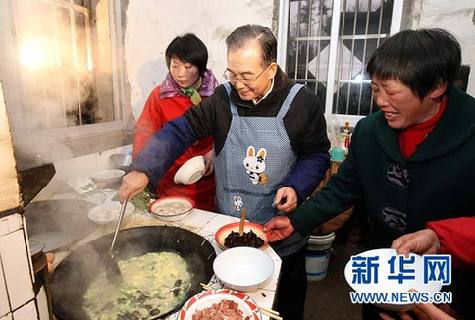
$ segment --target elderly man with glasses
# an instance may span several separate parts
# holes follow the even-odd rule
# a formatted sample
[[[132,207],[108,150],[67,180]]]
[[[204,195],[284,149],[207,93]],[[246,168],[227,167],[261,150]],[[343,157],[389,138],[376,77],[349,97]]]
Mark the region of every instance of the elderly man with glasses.
[[[247,209],[247,219],[259,223],[265,223],[276,215],[291,213],[299,203],[306,199],[321,181],[329,165],[329,141],[326,134],[326,126],[322,108],[318,98],[309,90],[302,85],[289,80],[276,63],[277,41],[269,28],[257,25],[247,25],[236,28],[226,39],[228,66],[223,76],[229,81],[215,89],[215,93],[200,104],[192,108],[183,116],[169,123],[154,136],[132,164],[134,171],[125,176],[119,192],[122,200],[143,190],[148,182],[157,183],[166,170],[185,149],[199,139],[212,135],[214,139],[214,162],[216,182],[217,212],[239,217],[241,208]],[[302,319],[306,289],[305,246],[307,239],[296,233],[284,241],[272,245],[282,259],[281,278],[277,295],[277,308],[285,319]]]

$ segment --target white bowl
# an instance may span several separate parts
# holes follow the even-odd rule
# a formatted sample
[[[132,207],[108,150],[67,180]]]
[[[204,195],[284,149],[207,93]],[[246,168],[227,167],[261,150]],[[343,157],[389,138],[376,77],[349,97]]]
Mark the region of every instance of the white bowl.
[[[236,247],[228,249],[217,256],[213,264],[213,269],[216,275],[227,287],[244,292],[252,292],[257,290],[259,285],[263,284],[272,277],[274,270],[274,262],[268,254],[259,249],[248,247]]]
[[[184,163],[179,169],[176,173],[174,177],[174,182],[177,184],[182,184],[187,185],[192,184],[198,181],[203,175],[205,171],[205,162],[203,156],[195,156]]]
[[[192,200],[186,197],[170,196],[171,197],[166,197],[155,200],[150,206],[149,210],[151,214],[164,221],[177,221],[185,218],[188,214],[193,208],[194,204]]]
[[[115,188],[119,187],[122,180],[122,178],[125,174],[125,171],[116,169],[108,169],[110,170],[105,170],[99,171],[95,173],[91,176],[91,178],[96,184],[99,188]]]
[[[105,225],[111,223],[116,222],[119,216],[121,208],[121,203],[117,201],[111,201],[95,207],[91,209],[88,213],[88,218],[94,222],[101,225]],[[135,207],[133,203],[128,202],[126,209],[125,215],[131,214],[135,211]]]

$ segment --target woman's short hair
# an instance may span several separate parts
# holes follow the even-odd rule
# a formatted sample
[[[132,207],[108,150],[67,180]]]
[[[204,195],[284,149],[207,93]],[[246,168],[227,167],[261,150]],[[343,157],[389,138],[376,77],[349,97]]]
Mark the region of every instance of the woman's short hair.
[[[175,37],[168,46],[165,53],[167,66],[170,68],[171,59],[176,58],[184,62],[189,63],[197,67],[201,76],[204,74],[207,69],[208,53],[207,49],[205,45],[195,34],[191,33],[187,33],[183,35]]]
[[[381,80],[386,80],[391,79],[400,81],[407,86],[422,99],[433,89],[438,85],[446,82],[449,87],[453,82],[461,63],[461,49],[459,44],[453,35],[447,31],[439,28],[432,29],[404,30],[394,35],[385,41],[374,53],[370,59],[367,66],[367,71],[371,77],[375,77]]]
[[[277,57],[277,41],[274,35],[270,29],[266,27],[259,25],[255,25],[247,24],[249,25],[244,25],[237,28],[226,38],[226,42],[228,50],[236,48],[241,48],[250,40],[257,40],[261,47],[263,56],[262,58],[264,64],[268,64],[276,61]]]

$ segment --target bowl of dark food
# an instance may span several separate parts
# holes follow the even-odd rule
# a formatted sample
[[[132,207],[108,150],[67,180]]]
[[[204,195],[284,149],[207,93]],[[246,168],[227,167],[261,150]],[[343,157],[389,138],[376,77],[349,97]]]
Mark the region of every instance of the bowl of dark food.
[[[242,237],[239,234],[239,222],[229,224],[225,225],[218,230],[215,235],[215,239],[218,245],[221,249],[225,250],[229,248],[241,246],[247,246],[262,249],[266,247],[268,243],[266,234],[263,230],[263,226],[258,224],[246,221],[244,224],[243,233]]]
[[[213,269],[217,277],[229,288],[243,292],[253,292],[257,290],[259,286],[267,282],[272,276],[274,272],[274,262],[268,254],[261,250],[249,247],[235,247],[224,251],[218,255],[213,264]]]
[[[247,320],[258,320],[261,318],[259,308],[252,298],[242,292],[238,292],[226,289],[219,289],[199,293],[189,299],[182,308],[178,316],[177,320],[195,320],[218,319]]]

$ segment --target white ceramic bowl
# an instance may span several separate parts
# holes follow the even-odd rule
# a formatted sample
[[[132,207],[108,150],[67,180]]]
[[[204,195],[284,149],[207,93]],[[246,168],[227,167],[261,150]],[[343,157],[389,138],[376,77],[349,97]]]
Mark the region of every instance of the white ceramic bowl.
[[[228,249],[217,256],[213,264],[213,269],[216,275],[227,287],[244,292],[252,292],[257,290],[259,285],[263,284],[272,277],[274,270],[274,262],[268,254],[261,250],[249,247],[236,247]]]
[[[114,167],[121,170],[128,171],[132,162],[132,155],[130,154],[116,153],[118,154],[113,154],[109,156],[110,161],[113,163]]]
[[[195,156],[184,163],[179,169],[176,173],[174,177],[174,182],[177,184],[182,184],[187,185],[192,184],[198,181],[203,175],[205,171],[205,162],[203,156]]]
[[[117,188],[121,185],[122,178],[125,174],[125,171],[116,169],[108,169],[110,170],[105,170],[99,171],[95,173],[91,176],[91,178],[96,184],[99,188]]]
[[[105,225],[111,223],[115,223],[119,216],[121,208],[120,202],[116,201],[111,201],[95,207],[91,209],[88,213],[88,218],[94,222],[101,225]],[[131,214],[135,211],[135,207],[133,203],[128,202],[126,209],[125,215]]]
[[[151,214],[164,221],[177,221],[182,219],[186,217],[193,208],[194,204],[192,200],[188,198],[184,197],[179,197],[169,196],[171,197],[166,197],[155,200],[150,206],[149,210]]]

